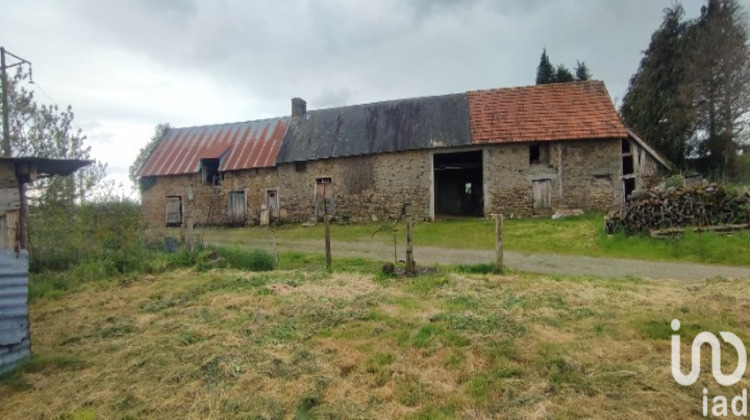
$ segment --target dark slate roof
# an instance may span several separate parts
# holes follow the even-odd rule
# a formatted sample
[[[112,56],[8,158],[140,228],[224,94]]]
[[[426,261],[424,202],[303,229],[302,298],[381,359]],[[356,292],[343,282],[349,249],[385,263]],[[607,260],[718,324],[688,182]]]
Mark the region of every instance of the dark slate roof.
[[[309,111],[304,116],[291,118],[276,161],[281,163],[421,149],[472,145],[468,102],[466,94],[447,95],[406,99]]]

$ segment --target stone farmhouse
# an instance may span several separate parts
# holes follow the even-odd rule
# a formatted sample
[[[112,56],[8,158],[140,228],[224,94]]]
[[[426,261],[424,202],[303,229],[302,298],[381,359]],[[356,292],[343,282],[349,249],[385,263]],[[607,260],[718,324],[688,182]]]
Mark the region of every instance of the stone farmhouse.
[[[518,216],[547,215],[563,209],[604,210],[620,207],[632,191],[652,185],[669,169],[669,163],[621,123],[603,82],[593,81],[476,91],[446,95],[405,99],[308,111],[304,99],[293,98],[291,116],[227,124],[170,129],[141,168],[143,214],[148,227],[182,226],[189,220],[198,225],[238,225],[264,223],[275,220],[304,221],[329,214],[340,220],[369,221],[398,217],[406,200],[411,200],[415,214],[426,221],[445,216],[483,217],[498,212]]]

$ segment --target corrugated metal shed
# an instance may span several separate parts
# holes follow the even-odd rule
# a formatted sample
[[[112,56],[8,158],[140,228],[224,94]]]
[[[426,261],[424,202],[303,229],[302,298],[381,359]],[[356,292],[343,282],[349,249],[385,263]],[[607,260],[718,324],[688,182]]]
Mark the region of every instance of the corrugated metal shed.
[[[471,145],[468,102],[465,94],[448,95],[407,99],[310,111],[301,117],[292,117],[276,161],[281,163],[421,149]]]
[[[31,356],[31,350],[27,304],[28,290],[28,254],[27,250],[21,250],[17,256],[13,250],[0,250],[0,373],[10,370],[22,360]]]
[[[200,169],[200,159],[220,159],[219,171],[230,171],[274,166],[275,162],[287,125],[288,118],[276,118],[263,120],[207,126],[170,129],[158,146],[150,156],[139,172],[139,176],[155,176],[197,173]]]

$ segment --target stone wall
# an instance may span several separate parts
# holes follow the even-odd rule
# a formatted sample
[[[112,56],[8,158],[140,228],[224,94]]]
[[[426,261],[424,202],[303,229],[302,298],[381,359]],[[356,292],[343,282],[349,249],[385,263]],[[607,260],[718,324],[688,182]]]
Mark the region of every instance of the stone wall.
[[[203,185],[200,173],[194,174],[157,177],[155,183],[147,190],[142,193],[142,210],[143,218],[147,226],[151,228],[166,227],[166,203],[169,196],[181,196],[183,212],[183,224],[190,216],[197,225],[229,225],[229,193],[233,191],[243,191],[246,195],[248,223],[258,223],[260,215],[260,209],[265,200],[265,188],[278,188],[278,180],[276,168],[263,168],[253,170],[230,172],[224,174],[224,178],[220,186]]]
[[[221,187],[202,186],[200,174],[159,177],[151,188],[143,193],[143,218],[150,227],[166,226],[166,196],[181,196],[183,205],[183,220],[190,215],[198,225],[224,225],[229,223],[229,192],[246,191],[248,224],[259,224],[261,206],[266,202],[266,189],[277,189],[281,219],[291,221],[305,221],[315,218],[316,178],[331,177],[336,219],[344,221],[371,221],[397,218],[407,198],[413,200],[414,214],[421,219],[430,219],[433,215],[433,185],[432,160],[435,153],[465,151],[461,148],[429,151],[414,151],[312,161],[301,164],[283,164],[278,167],[225,173]],[[545,162],[530,164],[530,143],[517,143],[468,148],[483,151],[484,215],[501,212],[511,216],[529,216],[533,214],[533,197],[532,186],[534,181],[549,180],[551,187],[551,210],[566,209],[605,210],[621,205],[623,198],[621,177],[622,156],[620,139],[607,140],[550,142],[544,147]]]
[[[202,185],[200,174],[158,177],[154,185],[142,194],[144,220],[150,228],[166,227],[166,204],[168,196],[181,196],[183,209],[183,222],[190,215],[198,225],[229,225],[229,192],[234,191],[246,191],[248,224],[259,224],[261,207],[266,202],[266,189],[277,189],[281,219],[291,221],[305,221],[315,217],[315,191],[317,178],[328,177],[332,178],[335,218],[344,221],[370,221],[394,218],[398,216],[407,197],[413,201],[415,216],[427,220],[430,216],[431,157],[428,151],[422,151],[322,160],[307,162],[302,167],[294,164],[285,164],[278,167],[225,173],[221,186],[215,187]]]
[[[620,139],[606,140],[551,142],[540,146],[548,148],[548,161],[531,164],[529,159],[531,143],[517,143],[489,146],[484,151],[485,214],[502,213],[512,216],[526,217],[533,215],[533,192],[532,185],[534,181],[550,180],[551,188],[551,210],[566,209],[606,210],[621,204],[623,195],[620,187],[621,165]]]
[[[290,220],[307,220],[314,217],[316,178],[330,177],[332,181],[335,215],[339,220],[369,221],[393,218],[398,216],[406,199],[410,198],[414,205],[414,213],[417,217],[426,219],[430,218],[431,157],[428,151],[417,151],[313,161],[305,164],[303,169],[294,164],[280,165],[278,169],[280,205]]]

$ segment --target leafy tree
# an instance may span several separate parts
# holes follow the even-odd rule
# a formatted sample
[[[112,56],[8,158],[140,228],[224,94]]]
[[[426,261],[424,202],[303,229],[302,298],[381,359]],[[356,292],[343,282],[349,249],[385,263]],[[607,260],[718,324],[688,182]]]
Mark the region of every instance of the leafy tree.
[[[172,127],[167,123],[159,123],[155,129],[154,134],[148,143],[140,149],[138,155],[133,163],[129,168],[129,179],[142,190],[146,189],[147,185],[147,181],[139,179],[138,173],[150,155],[158,146],[168,131]]]
[[[554,83],[555,79],[555,68],[551,63],[545,49],[544,48],[537,69],[536,84],[539,85],[543,84]]]
[[[574,70],[576,81],[586,81],[591,79],[591,74],[585,62],[586,61],[578,61]]]
[[[570,70],[564,65],[560,63],[557,67],[555,74],[555,83],[564,83],[576,81],[574,77]]]
[[[48,158],[91,160],[91,148],[86,143],[86,138],[81,129],[74,126],[74,114],[71,107],[61,109],[56,105],[37,104],[33,92],[25,86],[31,83],[29,74],[21,65],[13,77],[8,78],[10,137],[11,156],[32,156]],[[89,198],[99,188],[106,173],[106,165],[99,162],[95,162],[69,176],[38,180],[30,188],[35,191],[29,195],[41,203],[54,202],[69,204]]]
[[[692,52],[690,63],[691,74],[694,85],[694,103],[696,111],[699,144],[697,151],[700,156],[704,157],[705,169],[711,171],[716,175],[723,175],[734,170],[738,150],[748,141],[748,121],[747,117],[750,112],[750,50],[746,15],[737,0],[710,0],[702,7],[701,15],[693,27],[689,41]]]
[[[695,115],[692,109],[692,91],[689,83],[687,38],[689,25],[683,21],[684,9],[679,4],[664,10],[663,20],[659,28],[653,34],[636,73],[632,76],[620,110],[624,123],[652,144],[670,160],[679,166],[684,166],[686,156],[690,153],[689,142],[695,127]]]

